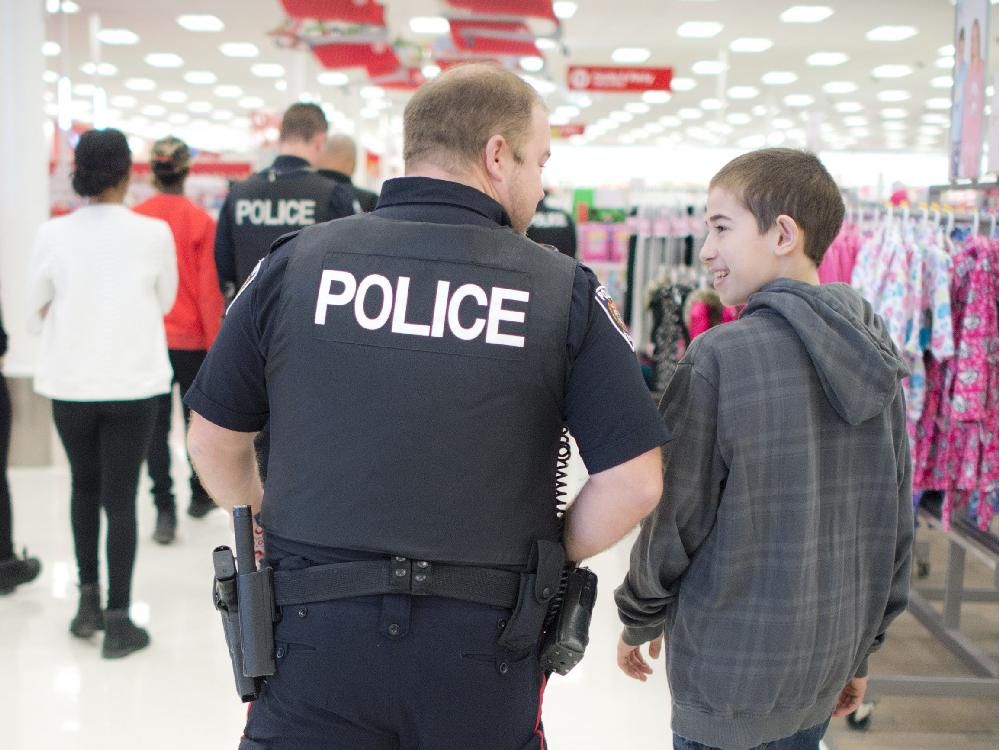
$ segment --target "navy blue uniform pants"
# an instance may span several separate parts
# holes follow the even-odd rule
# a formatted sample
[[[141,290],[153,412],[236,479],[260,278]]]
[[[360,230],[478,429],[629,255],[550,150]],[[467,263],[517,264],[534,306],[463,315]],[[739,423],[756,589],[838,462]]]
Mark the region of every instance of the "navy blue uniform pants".
[[[284,607],[276,631],[277,671],[251,706],[239,750],[545,750],[540,703],[546,682],[535,651],[515,658],[496,644],[510,611],[443,598],[388,595]]]

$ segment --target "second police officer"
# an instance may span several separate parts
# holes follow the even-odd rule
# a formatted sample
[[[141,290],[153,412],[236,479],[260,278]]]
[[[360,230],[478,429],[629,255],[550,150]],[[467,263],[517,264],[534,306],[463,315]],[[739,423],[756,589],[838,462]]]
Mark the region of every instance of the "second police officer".
[[[564,255],[537,246],[523,235],[542,193],[541,172],[550,152],[547,113],[536,91],[509,71],[482,64],[451,69],[415,92],[404,114],[404,177],[385,182],[376,211],[306,229],[275,247],[234,302],[215,345],[186,399],[194,414],[188,441],[198,472],[220,506],[248,505],[261,514],[281,617],[275,628],[277,667],[249,711],[241,748],[544,748],[541,706],[546,677],[538,661],[540,625],[529,616],[552,592],[541,584],[553,545],[577,562],[618,541],[657,504],[662,486],[660,446],[669,438],[642,380],[632,346],[610,298],[590,271]],[[576,440],[590,476],[561,521],[555,513],[555,467],[564,423]],[[273,436],[269,470],[264,487],[254,469],[253,435],[269,420]]]

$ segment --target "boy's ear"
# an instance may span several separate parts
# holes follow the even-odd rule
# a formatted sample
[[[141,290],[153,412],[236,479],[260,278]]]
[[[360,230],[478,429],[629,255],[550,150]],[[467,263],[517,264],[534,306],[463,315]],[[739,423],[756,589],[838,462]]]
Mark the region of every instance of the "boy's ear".
[[[776,220],[777,236],[776,238],[777,242],[774,250],[775,254],[780,257],[789,255],[799,245],[803,243],[804,236],[802,230],[792,217],[781,213]]]

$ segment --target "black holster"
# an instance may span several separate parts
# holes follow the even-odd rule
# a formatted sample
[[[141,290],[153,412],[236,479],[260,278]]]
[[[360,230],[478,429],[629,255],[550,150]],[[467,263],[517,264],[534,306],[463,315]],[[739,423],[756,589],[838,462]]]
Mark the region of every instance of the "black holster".
[[[589,628],[597,591],[597,575],[587,568],[570,567],[565,570],[558,600],[553,603],[551,617],[547,619],[540,654],[540,663],[545,671],[565,675],[582,659],[589,640]]]
[[[565,561],[565,552],[561,543],[538,539],[532,551],[528,572],[521,575],[519,593],[514,610],[498,641],[498,646],[505,649],[516,659],[526,655],[539,643],[551,601],[558,595],[561,574]]]
[[[244,703],[253,700],[259,695],[260,679],[243,675],[243,655],[240,631],[240,616],[238,598],[236,570],[231,549],[227,546],[219,546],[213,552],[213,562],[215,570],[215,578],[213,588],[213,604],[220,614],[229,655],[232,666],[237,692]]]

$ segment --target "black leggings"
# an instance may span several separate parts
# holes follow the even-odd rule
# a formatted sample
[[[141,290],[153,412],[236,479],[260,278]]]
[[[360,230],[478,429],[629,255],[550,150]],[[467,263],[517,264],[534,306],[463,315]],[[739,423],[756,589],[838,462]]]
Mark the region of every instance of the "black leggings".
[[[157,403],[155,397],[141,400],[88,402],[53,401],[53,415],[56,428],[68,456],[72,476],[71,517],[80,584],[98,584],[98,552],[101,506],[105,510],[108,526],[106,544],[108,575],[107,608],[124,609],[130,605],[131,580],[136,550],[136,493],[140,471],[156,418]]]
[[[14,556],[12,532],[12,519],[10,493],[7,478],[8,455],[10,443],[12,419],[11,401],[5,378],[0,374],[0,561],[7,560]]]

